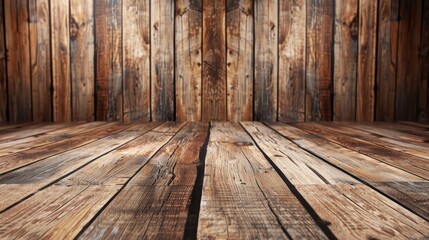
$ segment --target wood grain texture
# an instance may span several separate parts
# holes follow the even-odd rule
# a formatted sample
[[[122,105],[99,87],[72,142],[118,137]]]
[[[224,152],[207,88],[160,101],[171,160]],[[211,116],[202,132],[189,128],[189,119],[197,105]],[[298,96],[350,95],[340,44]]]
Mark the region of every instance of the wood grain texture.
[[[118,121],[123,120],[123,91],[122,93],[123,83],[122,78],[123,74],[122,70],[123,60],[122,29],[123,25],[122,16],[122,0],[95,0],[95,11],[96,43],[96,81],[95,79],[96,93],[95,99],[96,105],[96,120],[105,121]]]
[[[30,56],[29,28],[28,19],[29,19],[28,4],[28,0],[4,0],[5,16],[5,22],[7,57],[8,98],[9,108],[9,120],[13,122],[28,122],[32,120],[31,97],[31,73],[30,67],[31,63]]]
[[[333,40],[334,0],[328,0],[322,1],[314,0],[307,0],[307,10],[306,59],[306,98],[305,103],[306,109],[305,111],[306,121],[331,121],[332,119],[332,70],[332,62],[333,56],[332,52]]]
[[[124,121],[133,121],[138,120],[151,121],[151,114],[150,67],[150,40],[150,0],[123,0],[123,34],[122,38],[123,44],[123,85],[124,107]]]
[[[419,54],[421,30],[422,0],[408,1],[404,0],[400,0],[399,21],[398,64],[396,96],[396,120],[401,121],[416,121],[418,108],[419,97],[420,85],[420,77]]]
[[[279,0],[279,24],[278,22],[279,31],[279,99],[278,120],[286,122],[301,122],[305,121],[305,83],[306,85],[305,74],[306,38],[306,0]]]
[[[203,82],[202,105],[202,121],[227,121],[227,96],[226,63],[227,59],[226,54],[226,32],[225,27],[226,23],[226,0],[222,0],[218,1],[204,1],[203,8]]]
[[[69,15],[69,0],[59,0],[57,1],[51,1],[50,8],[52,21],[51,22],[51,40],[52,60],[53,58],[52,67],[53,91],[53,118],[55,122],[66,122],[72,120],[71,78],[70,61]]]
[[[357,79],[358,45],[359,26],[358,19],[358,0],[350,0],[348,1],[337,1],[335,4],[335,24],[334,57],[334,120],[339,121],[352,121],[356,120],[356,93],[357,89],[356,85]]]
[[[419,88],[418,111],[418,121],[429,121],[429,60],[429,1],[423,1],[422,14],[422,22],[420,47],[419,51],[420,61],[420,79]]]
[[[176,97],[176,121],[188,121],[192,122],[201,121],[202,87],[202,29],[203,25],[202,0],[176,0],[175,21],[176,26],[175,31],[175,49],[176,53],[175,62],[175,75],[176,87],[175,91]]]
[[[380,0],[379,4],[378,19],[378,49],[377,56],[379,60],[377,62],[377,74],[376,78],[377,82],[376,87],[377,87],[376,96],[376,121],[387,121],[392,122],[395,118],[395,105],[397,66],[398,42],[399,12],[399,0]]]
[[[359,0],[359,32],[358,55],[358,65],[357,88],[357,100],[356,121],[371,122],[375,120],[375,89],[377,42],[377,24],[378,2],[371,0]]]
[[[279,4],[278,0],[255,0],[255,17],[255,74],[254,97],[254,120],[261,121],[277,121],[278,113],[278,34],[279,30],[278,23],[278,10]]]
[[[174,0],[156,0],[151,2],[151,12],[150,16],[151,26],[151,105],[151,115],[152,121],[168,121],[175,120],[175,109],[174,105],[175,101],[174,64],[174,15],[175,7]]]
[[[31,62],[32,99],[32,104],[33,122],[41,122],[52,121],[52,95],[51,90],[52,86],[51,67],[50,22],[50,17],[49,0],[29,0],[29,7],[30,52]]]
[[[4,123],[8,122],[8,101],[7,76],[6,61],[7,53],[6,55],[5,34],[5,28],[4,7],[4,0],[0,0],[0,17],[0,31],[0,123]]]
[[[94,1],[76,0],[70,0],[70,50],[71,72],[73,119],[75,121],[93,121],[95,113],[94,112],[95,107],[94,98],[94,81],[95,77],[94,58],[95,39],[94,32]]]
[[[228,115],[227,119],[230,121],[251,121],[253,118],[253,85],[254,79],[253,75],[254,67],[253,60],[254,56],[253,51],[254,45],[253,18],[254,8],[252,0],[227,0],[227,17],[226,21],[227,27],[226,31],[227,45],[227,99]]]

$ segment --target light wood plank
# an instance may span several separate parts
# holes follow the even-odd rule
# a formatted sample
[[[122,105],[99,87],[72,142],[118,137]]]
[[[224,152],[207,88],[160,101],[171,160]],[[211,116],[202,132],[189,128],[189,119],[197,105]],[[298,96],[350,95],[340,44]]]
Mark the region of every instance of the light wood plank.
[[[7,142],[24,138],[40,134],[46,133],[52,131],[70,126],[73,126],[73,124],[65,123],[57,124],[53,124],[42,123],[38,124],[32,125],[22,128],[16,129],[11,129],[8,131],[0,135],[0,141],[3,142]],[[78,125],[75,122],[74,125]]]

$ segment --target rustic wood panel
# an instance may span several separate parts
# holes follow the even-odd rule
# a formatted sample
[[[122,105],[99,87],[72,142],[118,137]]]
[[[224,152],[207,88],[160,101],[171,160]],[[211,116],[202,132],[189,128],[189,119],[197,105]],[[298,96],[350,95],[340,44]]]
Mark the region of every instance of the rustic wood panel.
[[[70,0],[70,50],[72,93],[73,121],[93,121],[95,113],[94,112],[95,107],[94,98],[94,78],[95,80],[94,57],[95,40],[94,31],[94,1],[78,0]]]
[[[278,34],[279,30],[278,25],[278,10],[279,4],[278,0],[256,0],[254,8],[255,27],[255,69],[254,102],[254,120],[272,121],[276,121],[278,116]]]
[[[418,108],[418,121],[429,121],[429,60],[429,1],[423,1],[422,14],[422,21],[420,49],[420,76]]]
[[[176,121],[188,121],[192,122],[201,121],[201,113],[202,75],[202,28],[203,24],[202,15],[202,0],[176,0],[175,22],[176,26],[175,31],[175,42],[176,60],[175,64],[176,98]]]
[[[228,115],[227,119],[230,121],[251,121],[253,118],[253,85],[254,77],[253,73],[254,69],[253,58],[254,37],[253,26],[253,7],[254,2],[251,0],[227,0],[227,17],[226,21],[227,27],[226,31],[227,45],[227,99]]]
[[[278,25],[279,29],[279,96],[278,121],[299,122],[305,121],[305,83],[306,85],[305,74],[306,38],[306,0],[297,0],[293,1],[287,0],[279,0],[279,21]]]
[[[398,58],[398,66],[396,96],[396,120],[405,121],[409,120],[416,121],[417,119],[417,114],[419,98],[419,88],[424,86],[420,86],[420,78],[419,54],[421,31],[422,0],[409,1],[405,0],[400,0],[400,5],[399,16],[400,20],[399,25]]]
[[[0,56],[0,123],[4,123],[8,121],[8,99],[7,78],[6,59],[7,53],[6,55],[5,35],[4,0],[0,0]]]
[[[377,24],[378,2],[373,0],[359,0],[359,32],[358,55],[358,65],[357,88],[357,102],[356,121],[374,121],[375,111],[375,88],[376,66],[377,38]]]
[[[305,103],[306,109],[305,111],[306,121],[328,121],[332,120],[332,69],[333,19],[334,21],[334,0],[327,0],[323,1],[313,0],[307,0],[307,13],[306,56],[306,98]]]
[[[227,96],[226,63],[227,59],[226,54],[226,35],[225,27],[226,15],[226,0],[221,0],[219,1],[204,1],[203,8],[203,82],[202,105],[202,121],[209,121],[214,120],[219,121],[223,121],[227,120]]]
[[[53,94],[53,115],[54,121],[61,122],[72,120],[71,84],[70,57],[69,19],[69,0],[59,0],[57,1],[51,1],[50,7],[51,13],[51,34],[52,64]]]
[[[139,120],[150,121],[151,117],[150,70],[150,28],[150,0],[123,0],[123,61],[123,85],[124,107],[124,120],[127,121]]]
[[[5,0],[4,4],[5,10],[5,19],[7,58],[8,97],[9,107],[9,120],[13,122],[23,122],[32,120],[31,97],[31,73],[30,67],[31,63],[30,54],[29,30],[28,19],[29,19],[28,4],[28,0]]]
[[[358,10],[358,0],[351,0],[347,1],[336,1],[335,6],[335,24],[334,57],[334,120],[341,121],[352,121],[356,120],[356,93],[358,50],[359,21]]]
[[[122,43],[122,0],[95,0],[95,10],[96,44],[96,78],[95,82],[96,88],[96,95],[95,99],[96,105],[96,120],[119,121],[123,119],[123,94],[122,90],[123,86],[122,77],[123,52]]]

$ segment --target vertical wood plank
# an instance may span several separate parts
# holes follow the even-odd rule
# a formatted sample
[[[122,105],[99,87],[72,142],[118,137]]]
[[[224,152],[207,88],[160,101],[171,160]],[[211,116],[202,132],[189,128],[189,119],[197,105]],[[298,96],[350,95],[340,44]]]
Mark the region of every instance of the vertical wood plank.
[[[255,69],[254,102],[254,120],[261,121],[277,121],[278,105],[278,43],[278,0],[255,0]]]
[[[373,0],[359,0],[359,35],[358,58],[358,67],[357,90],[357,105],[356,120],[369,122],[374,121],[375,101],[375,86],[376,66],[377,22],[378,2]]]
[[[376,121],[394,121],[395,117],[395,103],[396,87],[397,65],[398,42],[399,0],[380,0],[379,4],[378,23],[378,36],[377,71],[376,112]]]
[[[420,49],[420,79],[419,98],[418,121],[429,121],[429,1],[423,1],[422,18],[421,44]]]
[[[226,77],[226,52],[225,19],[226,11],[225,0],[220,0],[218,1],[204,1],[203,8],[203,73],[202,116],[202,121],[227,121]]]
[[[150,103],[151,99],[150,92],[150,4],[149,0],[123,0],[123,42],[124,46],[123,56],[124,66],[123,71],[124,83],[124,121],[130,121],[139,120],[150,121],[150,114],[151,108]]]
[[[122,80],[122,52],[123,48],[122,43],[122,0],[95,0],[96,18],[96,56],[96,120],[103,121],[119,121],[123,120],[123,96],[122,89],[123,85]]]
[[[94,2],[85,0],[70,0],[70,47],[72,92],[73,120],[76,121],[94,121],[94,81],[95,76],[94,61],[94,50],[95,46],[94,39]]]
[[[301,122],[305,121],[305,66],[306,38],[306,0],[280,0],[279,13],[279,98],[278,121]]]
[[[253,60],[253,39],[254,35],[253,28],[253,0],[227,0],[227,37],[227,93],[228,121],[251,121],[253,118],[253,73],[254,69]]]
[[[396,102],[396,120],[401,121],[417,121],[417,116],[418,102],[420,79],[419,53],[421,32],[422,0],[411,1],[407,0],[401,0],[400,3],[399,20],[398,70]]]
[[[332,121],[332,68],[333,20],[334,0],[326,0],[322,1],[316,0],[307,0],[307,9],[306,62],[306,111],[305,113],[307,121]]]
[[[5,0],[5,12],[6,36],[8,87],[9,120],[12,122],[32,121],[31,96],[31,81],[30,64],[31,66],[30,55],[29,31],[28,20],[29,16],[28,9],[28,0]]]
[[[52,85],[51,70],[50,32],[50,19],[49,0],[29,0],[29,15],[30,23],[29,27],[30,33],[30,46],[31,68],[32,94],[32,101],[33,121],[38,122],[52,121],[52,98],[51,89]]]
[[[66,122],[72,120],[71,99],[70,63],[69,20],[69,0],[55,0],[50,3],[51,11],[51,31],[52,67],[53,89],[53,111],[54,121],[59,122]]]
[[[202,71],[202,0],[176,0],[175,22],[176,22],[175,36],[176,56],[175,70],[176,88],[176,120],[181,122],[188,121],[194,122],[201,121],[201,105]]]
[[[174,101],[175,101],[174,64],[174,0],[152,0],[151,3],[151,38],[151,96],[152,121],[168,121],[175,120],[175,114]]]
[[[7,116],[7,87],[6,66],[6,54],[5,37],[4,6],[4,1],[0,0],[0,123],[4,123],[8,121]]]
[[[336,1],[335,8],[336,15],[335,20],[334,63],[334,121],[356,121],[356,91],[357,71],[358,49],[358,0],[350,0],[348,1]]]

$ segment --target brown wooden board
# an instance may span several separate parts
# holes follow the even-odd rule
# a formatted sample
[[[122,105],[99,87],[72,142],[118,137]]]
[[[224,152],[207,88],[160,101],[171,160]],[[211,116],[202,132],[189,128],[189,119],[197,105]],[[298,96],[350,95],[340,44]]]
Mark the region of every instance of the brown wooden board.
[[[429,121],[429,60],[429,1],[423,1],[422,14],[422,21],[421,36],[419,52],[420,60],[420,77],[418,107],[418,121]]]
[[[202,106],[202,121],[227,121],[227,96],[226,63],[227,59],[226,52],[226,13],[226,0],[220,0],[218,1],[204,1],[203,8],[203,69],[202,75],[203,79]]]
[[[277,121],[278,113],[278,33],[279,35],[278,19],[279,15],[278,10],[279,4],[278,0],[255,0],[254,4],[255,38],[255,63],[254,100],[254,120],[261,121]]]
[[[176,58],[175,62],[176,106],[176,120],[181,122],[186,121],[194,122],[201,121],[202,73],[202,28],[203,24],[202,15],[202,0],[176,0],[175,22],[176,26],[175,31],[175,44]]]
[[[5,16],[4,11],[4,0],[0,0],[0,17],[0,31],[0,123],[4,123],[8,121],[8,107],[7,109],[8,104],[8,100],[7,79],[7,70],[6,61],[7,53],[6,55],[5,34],[5,20],[3,16]]]
[[[2,143],[11,141],[24,138],[31,136],[40,134],[48,132],[69,126],[71,125],[66,123],[54,124],[43,123],[39,123],[37,124],[31,125],[16,129],[10,129],[6,131],[0,135],[0,140]]]
[[[150,73],[150,47],[151,42],[150,31],[150,0],[123,0],[123,34],[122,38],[123,44],[123,85],[124,107],[124,121],[133,121],[137,120],[150,121],[151,117]]]
[[[123,62],[122,27],[122,0],[95,0],[95,7],[96,48],[95,52],[96,58],[96,78],[95,82],[96,92],[95,100],[96,104],[96,120],[103,121],[119,121],[123,119],[123,94],[122,89],[123,85],[122,78],[123,74],[122,69]]]
[[[307,16],[306,45],[306,94],[305,107],[306,105],[305,115],[307,121],[328,121],[332,120],[332,69],[333,26],[334,14],[334,0],[327,0],[323,1],[313,0],[307,0],[306,12]]]
[[[306,82],[305,78],[306,34],[306,0],[298,0],[294,1],[286,0],[279,0],[279,24],[278,22],[279,31],[279,97],[278,121],[301,122],[305,121],[305,86]]]

